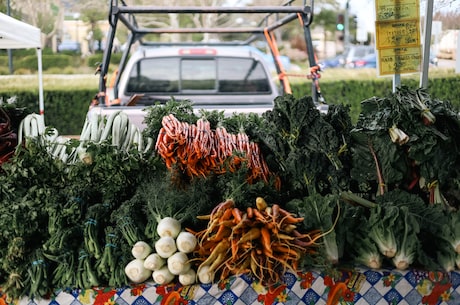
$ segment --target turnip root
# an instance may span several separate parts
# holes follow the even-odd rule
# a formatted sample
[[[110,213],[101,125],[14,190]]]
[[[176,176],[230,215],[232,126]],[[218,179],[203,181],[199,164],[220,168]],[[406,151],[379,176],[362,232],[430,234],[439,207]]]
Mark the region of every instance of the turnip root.
[[[157,270],[152,273],[152,277],[154,282],[160,285],[164,285],[169,283],[172,282],[175,276],[171,273],[166,265],[164,266],[158,270]]]
[[[125,273],[129,280],[133,282],[134,283],[140,283],[144,282],[152,275],[152,271],[145,268],[143,262],[144,264],[144,260],[140,259],[135,259],[131,261],[125,266]]]

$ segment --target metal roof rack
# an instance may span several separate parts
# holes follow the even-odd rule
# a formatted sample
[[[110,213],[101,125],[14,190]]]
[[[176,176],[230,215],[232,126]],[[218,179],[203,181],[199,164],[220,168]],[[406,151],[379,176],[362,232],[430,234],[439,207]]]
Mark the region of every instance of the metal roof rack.
[[[110,27],[102,64],[97,68],[100,73],[99,92],[99,98],[103,101],[106,88],[106,80],[114,41],[118,23],[121,22],[129,31],[128,41],[120,62],[119,70],[124,69],[132,45],[137,42],[146,45],[174,45],[175,43],[154,42],[144,41],[143,38],[148,34],[185,34],[204,33],[227,34],[248,34],[246,40],[236,41],[205,42],[209,45],[225,44],[230,45],[247,45],[264,37],[270,47],[274,61],[284,93],[291,93],[287,76],[278,58],[279,53],[273,35],[273,31],[294,20],[299,20],[304,30],[306,49],[312,74],[306,77],[313,79],[312,91],[314,102],[319,102],[323,101],[317,82],[319,69],[316,61],[309,27],[313,20],[313,0],[310,0],[308,6],[306,0],[304,0],[302,6],[293,6],[291,0],[280,6],[252,6],[242,7],[238,6],[232,7],[198,6],[136,6],[128,5],[122,0],[111,0],[108,18]],[[245,27],[234,26],[200,27],[157,28],[143,26],[138,23],[137,18],[154,14],[264,14],[257,26]],[[116,90],[120,75],[118,73],[113,83]],[[190,44],[189,42],[175,44]]]

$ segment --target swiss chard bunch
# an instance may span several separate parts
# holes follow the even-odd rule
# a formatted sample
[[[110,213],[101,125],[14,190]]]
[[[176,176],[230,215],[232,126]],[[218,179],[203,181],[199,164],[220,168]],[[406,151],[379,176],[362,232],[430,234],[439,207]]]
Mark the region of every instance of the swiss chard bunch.
[[[395,189],[384,194],[376,197],[376,205],[369,209],[369,215],[359,230],[364,234],[358,235],[365,239],[369,238],[377,247],[383,259],[391,264],[398,269],[404,270],[416,264],[428,268],[432,268],[437,267],[435,256],[430,253],[432,245],[431,238],[440,220],[442,215],[426,205],[422,198],[417,195],[399,189]],[[356,241],[357,244],[368,244],[369,239],[365,242]]]
[[[376,192],[381,195],[387,191],[397,188],[401,188],[409,192],[428,198],[427,203],[441,203],[455,207],[459,205],[458,196],[460,192],[459,154],[460,142],[459,138],[460,126],[460,121],[457,113],[449,102],[444,102],[431,98],[424,89],[411,90],[406,87],[401,87],[394,93],[386,97],[381,98],[373,97],[362,102],[362,111],[355,128],[351,131],[352,141],[352,153],[353,167],[350,172],[359,192],[371,194]]]
[[[355,239],[355,234],[356,230],[362,223],[365,208],[357,205],[351,205],[343,200],[339,194],[328,194],[326,195],[314,194],[300,199],[293,199],[287,203],[287,208],[305,219],[304,220],[301,227],[307,231],[319,230],[322,236],[319,240],[318,252],[308,257],[304,256],[301,262],[303,266],[319,265],[323,268],[347,261],[351,257],[345,257],[349,248],[349,241]]]
[[[446,210],[442,205],[432,205],[430,208],[430,215],[431,221],[428,232],[423,232],[423,237],[422,242],[424,247],[432,259],[437,263],[437,267],[447,272],[448,272],[460,267],[460,210]]]
[[[352,146],[351,144],[353,167],[350,172],[351,177],[356,183],[357,188],[356,191],[369,194],[377,192],[381,195],[396,185],[400,185],[410,178],[410,163],[404,150],[401,146],[405,140],[397,138],[399,142],[393,143],[391,133],[397,130],[402,134],[404,132],[401,128],[401,122],[413,121],[407,117],[407,113],[400,104],[388,97],[381,98],[373,97],[362,102],[362,111],[355,128],[351,130]]]

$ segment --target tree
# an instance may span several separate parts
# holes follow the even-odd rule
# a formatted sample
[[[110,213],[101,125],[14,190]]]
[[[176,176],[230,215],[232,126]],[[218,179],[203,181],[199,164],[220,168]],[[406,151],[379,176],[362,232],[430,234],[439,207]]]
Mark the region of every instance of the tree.
[[[80,4],[79,10],[82,18],[84,22],[89,23],[90,27],[90,31],[87,36],[88,40],[89,51],[92,53],[94,52],[94,44],[97,43],[100,47],[102,41],[104,37],[104,34],[99,27],[98,21],[106,19],[108,14],[107,9],[107,5],[100,2],[87,0]]]
[[[39,28],[45,36],[44,46],[49,48],[52,44],[52,40],[61,27],[64,14],[63,6],[60,0],[19,0],[10,2],[11,8],[15,13],[14,16],[29,24]]]
[[[142,16],[138,16],[139,23],[146,27],[162,28],[199,27],[203,28],[206,27],[212,28],[217,26],[221,26],[226,22],[228,22],[228,14],[177,14],[171,13],[169,14],[160,14],[154,17],[157,18],[142,18]],[[229,0],[159,0],[154,4],[157,6],[170,6],[174,7],[187,6],[207,6],[220,7],[227,4]],[[195,39],[206,41],[210,40],[213,36],[209,33],[204,33],[200,35],[196,35]],[[172,35],[167,35],[169,40],[173,42],[177,42],[183,40],[178,34],[170,34]],[[233,0],[235,6],[243,4],[246,0]],[[151,5],[151,1],[139,1],[144,5]]]
[[[444,29],[460,29],[460,23],[458,22],[460,19],[460,14],[459,12],[455,12],[451,11],[453,12],[436,12],[433,17],[433,20],[440,21],[442,22],[443,28]]]

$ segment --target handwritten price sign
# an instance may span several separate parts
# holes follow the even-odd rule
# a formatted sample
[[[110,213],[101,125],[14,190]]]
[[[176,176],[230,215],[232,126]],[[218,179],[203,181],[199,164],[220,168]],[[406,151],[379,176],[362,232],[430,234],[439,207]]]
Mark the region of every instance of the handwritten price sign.
[[[421,50],[420,46],[416,47],[399,48],[389,49],[385,49],[379,50],[379,74],[382,75],[400,74],[417,72],[420,70],[421,58]]]
[[[420,45],[420,33],[419,20],[415,19],[416,20],[395,21],[383,22],[379,22],[376,28],[377,44],[377,49],[391,48],[406,47],[416,46]]]
[[[376,47],[378,50],[379,74],[384,75],[419,72],[421,63],[421,47],[419,0],[375,0],[376,16]]]
[[[376,0],[376,21],[389,21],[405,19],[419,19],[419,0]]]

